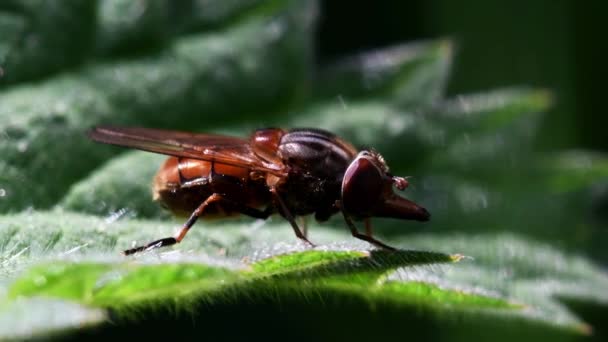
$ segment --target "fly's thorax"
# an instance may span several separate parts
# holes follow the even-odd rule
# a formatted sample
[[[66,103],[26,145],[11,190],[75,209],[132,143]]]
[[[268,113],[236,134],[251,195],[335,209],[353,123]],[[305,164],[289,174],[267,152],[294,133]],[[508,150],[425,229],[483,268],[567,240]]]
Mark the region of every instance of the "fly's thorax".
[[[326,219],[335,212],[335,203],[340,197],[340,189],[342,178],[347,167],[356,154],[355,148],[338,137],[328,132],[315,129],[299,129],[289,131],[283,135],[277,149],[277,153],[288,171],[287,176],[282,181],[279,189],[289,209],[296,215],[306,215],[315,213],[318,218]]]
[[[340,138],[328,132],[315,129],[301,129],[290,131],[283,136],[278,147],[278,153],[286,165],[291,168],[301,170],[319,178],[340,180],[346,169],[356,154],[356,149],[351,145]]]
[[[250,139],[251,147],[254,153],[259,157],[268,162],[280,164],[282,162],[278,152],[279,145],[283,136],[285,135],[286,131],[278,128],[257,129],[252,135]]]

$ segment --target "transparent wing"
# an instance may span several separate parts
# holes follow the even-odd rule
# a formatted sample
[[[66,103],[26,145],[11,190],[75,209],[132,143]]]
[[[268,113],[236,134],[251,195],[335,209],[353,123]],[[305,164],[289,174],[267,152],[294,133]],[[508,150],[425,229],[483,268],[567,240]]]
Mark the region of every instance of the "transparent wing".
[[[258,157],[252,150],[248,140],[240,138],[222,135],[208,134],[135,127],[122,127],[100,126],[89,131],[88,135],[92,140],[103,143],[133,148],[151,152],[174,156],[191,158],[228,164],[277,174],[281,174],[284,168],[282,164],[268,162]]]

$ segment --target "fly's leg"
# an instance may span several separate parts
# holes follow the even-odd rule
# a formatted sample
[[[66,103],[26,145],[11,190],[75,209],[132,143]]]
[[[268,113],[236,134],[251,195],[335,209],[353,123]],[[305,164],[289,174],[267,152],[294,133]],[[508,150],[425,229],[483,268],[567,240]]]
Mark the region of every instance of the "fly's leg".
[[[363,234],[358,231],[354,223],[350,217],[349,217],[343,212],[344,218],[350,230],[352,235],[357,238],[368,242],[380,248],[391,251],[396,251],[397,249],[393,247],[387,245],[380,241],[376,239],[372,236],[372,229],[370,220],[368,218],[365,222],[366,226],[366,234]]]
[[[275,188],[271,188],[271,191],[275,200],[278,205],[278,209],[281,215],[286,218],[292,227],[296,236],[303,241],[312,247],[315,247],[315,245],[307,239],[306,235],[302,232],[295,221],[294,217],[288,209],[278,193]]]
[[[168,246],[181,242],[199,217],[203,215],[211,203],[220,203],[227,206],[229,208],[251,217],[262,219],[266,219],[271,215],[272,211],[270,205],[266,210],[262,211],[254,208],[248,207],[242,204],[226,199],[220,194],[215,193],[210,196],[196,209],[194,211],[186,222],[174,237],[168,237],[151,242],[145,245],[126,250],[122,253],[125,255],[130,255],[138,252],[147,251],[156,248]]]
[[[299,218],[301,230],[303,234],[307,239],[308,237],[308,228],[307,221],[305,216],[300,216]]]
[[[369,218],[365,218],[364,221],[366,231],[366,235],[370,237],[374,236],[373,235],[373,229],[371,223],[371,219]]]

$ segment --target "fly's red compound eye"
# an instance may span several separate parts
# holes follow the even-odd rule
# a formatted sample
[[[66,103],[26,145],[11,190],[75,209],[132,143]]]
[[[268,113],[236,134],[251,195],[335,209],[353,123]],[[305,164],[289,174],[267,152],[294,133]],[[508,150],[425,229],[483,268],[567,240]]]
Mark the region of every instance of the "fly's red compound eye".
[[[355,217],[363,217],[370,216],[372,212],[383,192],[384,186],[384,179],[381,170],[368,158],[364,155],[360,155],[350,164],[345,173],[342,184],[342,206],[344,211]]]

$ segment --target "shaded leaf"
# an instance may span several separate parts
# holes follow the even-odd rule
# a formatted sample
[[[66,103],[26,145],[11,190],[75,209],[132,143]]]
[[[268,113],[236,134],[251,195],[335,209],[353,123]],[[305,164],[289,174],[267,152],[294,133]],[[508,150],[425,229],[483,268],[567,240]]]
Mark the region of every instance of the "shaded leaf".
[[[316,81],[316,97],[332,99],[338,98],[347,102],[359,98],[385,97],[406,108],[413,108],[434,103],[442,96],[451,61],[452,50],[451,43],[446,40],[441,41],[413,43],[405,45],[386,48],[371,52],[365,52],[357,56],[349,57],[328,66],[321,70]]]
[[[267,1],[253,0],[214,0],[210,1],[186,0],[177,2],[164,0],[147,1],[109,0],[99,2],[98,8],[97,53],[103,56],[134,55],[151,52],[160,48],[183,35],[221,29],[236,25],[253,17],[262,17],[271,15],[279,9],[285,6],[285,2],[278,0]]]
[[[105,216],[112,215],[126,215],[138,217],[167,217],[168,213],[157,203],[152,200],[152,181],[155,174],[158,170],[165,156],[137,151],[112,159],[105,165],[96,169],[93,173],[81,181],[73,185],[68,193],[60,203],[63,208],[77,211]]]
[[[72,68],[82,62],[87,56],[91,49],[95,31],[97,1],[61,0],[39,1],[16,1],[10,0],[0,3],[0,36],[3,37],[0,46],[0,87],[15,83],[37,79],[63,69]]]
[[[165,0],[145,1],[106,0],[98,2],[98,26],[96,40],[97,53],[103,55],[116,54],[127,50],[132,54],[160,47],[168,42],[174,32],[169,31],[170,15],[170,2]]]

